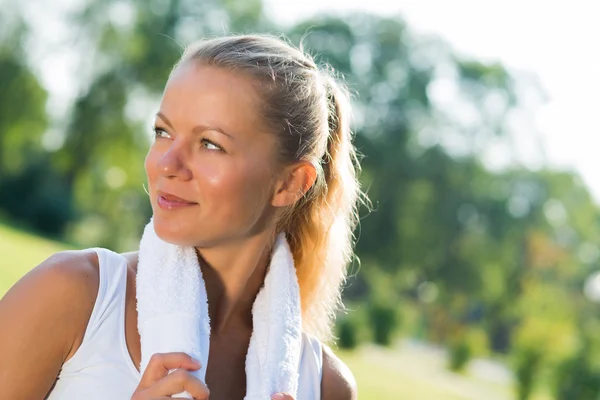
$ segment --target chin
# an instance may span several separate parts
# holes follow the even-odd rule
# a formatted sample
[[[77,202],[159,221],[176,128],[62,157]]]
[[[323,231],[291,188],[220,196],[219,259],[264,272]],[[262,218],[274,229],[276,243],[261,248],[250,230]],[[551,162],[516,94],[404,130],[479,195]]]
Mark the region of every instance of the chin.
[[[189,220],[182,223],[171,218],[162,218],[159,216],[155,215],[153,219],[154,227],[157,236],[162,240],[173,245],[186,246],[196,246],[198,241],[197,234],[189,224]]]

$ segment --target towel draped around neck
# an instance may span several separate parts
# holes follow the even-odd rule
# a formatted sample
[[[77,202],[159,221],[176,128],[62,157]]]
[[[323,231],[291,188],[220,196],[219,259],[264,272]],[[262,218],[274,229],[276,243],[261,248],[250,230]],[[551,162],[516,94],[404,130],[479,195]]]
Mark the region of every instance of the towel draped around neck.
[[[195,248],[173,245],[162,240],[156,235],[152,219],[145,228],[140,245],[138,269],[136,278],[137,292],[138,328],[141,340],[141,373],[145,371],[151,357],[154,353],[184,352],[200,361],[202,368],[193,373],[204,382],[209,361],[210,337],[211,332],[206,289]],[[301,317],[300,294],[293,257],[283,232],[277,238],[263,286],[259,292],[252,307],[253,328],[245,364],[247,386],[245,400],[268,400],[272,394],[280,392],[288,393],[295,397],[298,389],[298,368],[300,360],[302,327]],[[192,398],[186,392],[176,396]]]

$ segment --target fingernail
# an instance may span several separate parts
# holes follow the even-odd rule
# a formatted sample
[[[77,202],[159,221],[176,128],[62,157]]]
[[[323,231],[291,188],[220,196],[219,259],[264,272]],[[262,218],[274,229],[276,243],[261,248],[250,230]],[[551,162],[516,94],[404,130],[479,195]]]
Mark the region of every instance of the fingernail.
[[[192,357],[191,358],[192,363],[193,363],[199,366],[201,365],[200,361]]]
[[[272,396],[272,400],[283,400],[285,399],[285,395],[281,393],[277,393]]]

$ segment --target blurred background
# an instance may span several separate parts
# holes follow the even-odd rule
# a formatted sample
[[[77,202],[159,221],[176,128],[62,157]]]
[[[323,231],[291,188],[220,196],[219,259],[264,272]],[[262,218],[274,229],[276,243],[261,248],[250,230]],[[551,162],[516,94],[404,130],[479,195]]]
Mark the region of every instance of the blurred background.
[[[363,155],[361,181],[373,203],[373,212],[363,210],[356,251],[361,262],[353,262],[344,295],[348,310],[338,316],[334,348],[355,373],[361,399],[599,399],[600,393],[600,175],[596,171],[596,154],[600,124],[596,118],[600,88],[600,58],[596,49],[600,31],[594,2],[438,1],[317,1],[287,2],[272,0],[63,0],[50,2],[3,0],[0,12],[0,297],[29,270],[57,250],[102,246],[118,251],[134,250],[151,212],[144,190],[143,160],[151,138],[151,122],[169,71],[186,44],[207,35],[252,32],[282,33],[343,73],[354,95],[356,145]]]

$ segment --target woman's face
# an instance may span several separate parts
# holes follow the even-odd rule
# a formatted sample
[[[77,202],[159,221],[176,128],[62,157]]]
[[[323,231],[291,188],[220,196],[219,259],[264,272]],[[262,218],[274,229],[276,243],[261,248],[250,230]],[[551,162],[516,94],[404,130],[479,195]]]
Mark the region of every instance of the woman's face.
[[[149,194],[154,215],[154,225],[157,235],[167,242],[185,246],[208,247],[241,239],[263,231],[270,227],[274,210],[271,201],[275,188],[275,173],[276,145],[274,135],[267,133],[259,115],[259,97],[251,79],[239,73],[216,67],[187,62],[179,66],[172,74],[166,86],[160,108],[155,121],[156,137],[145,160]]]

